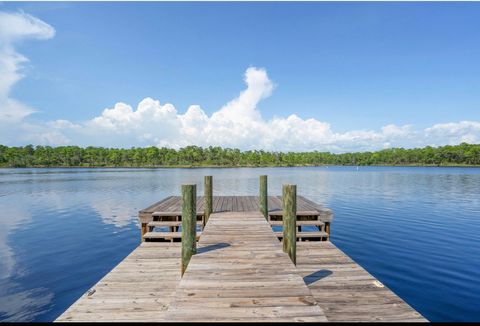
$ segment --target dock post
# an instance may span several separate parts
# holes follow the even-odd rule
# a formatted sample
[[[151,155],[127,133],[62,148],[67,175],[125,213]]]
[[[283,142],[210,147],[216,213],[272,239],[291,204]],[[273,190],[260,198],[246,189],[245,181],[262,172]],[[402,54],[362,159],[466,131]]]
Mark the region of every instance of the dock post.
[[[144,242],[145,241],[144,236],[147,231],[147,223],[141,223],[141,242]]]
[[[283,205],[283,251],[289,255],[293,263],[296,265],[296,222],[297,218],[296,213],[296,185],[291,185],[287,184],[283,186],[283,191],[282,195]]]
[[[330,235],[330,222],[325,222],[325,231],[328,235],[329,237]]]
[[[181,256],[182,254],[181,270],[182,277],[187,267],[192,255],[196,253],[196,184],[187,184],[182,186],[182,249]]]
[[[267,175],[261,175],[260,178],[260,208],[261,212],[268,221],[268,192],[267,179]]]
[[[204,228],[208,221],[209,216],[212,212],[213,190],[212,185],[212,176],[205,176],[204,179],[204,216],[203,226]]]

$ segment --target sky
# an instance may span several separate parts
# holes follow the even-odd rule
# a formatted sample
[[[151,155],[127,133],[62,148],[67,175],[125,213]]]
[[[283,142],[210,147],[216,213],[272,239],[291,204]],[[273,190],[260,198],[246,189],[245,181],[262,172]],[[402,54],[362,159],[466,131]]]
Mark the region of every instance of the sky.
[[[323,2],[288,3],[284,2],[207,3],[17,2],[1,2],[0,7],[0,144],[15,146],[28,144],[57,146],[64,145],[123,147],[162,146],[176,148],[192,145],[287,151],[322,151],[341,152],[375,150],[394,147],[406,148],[480,142],[480,3],[384,2],[379,3]]]

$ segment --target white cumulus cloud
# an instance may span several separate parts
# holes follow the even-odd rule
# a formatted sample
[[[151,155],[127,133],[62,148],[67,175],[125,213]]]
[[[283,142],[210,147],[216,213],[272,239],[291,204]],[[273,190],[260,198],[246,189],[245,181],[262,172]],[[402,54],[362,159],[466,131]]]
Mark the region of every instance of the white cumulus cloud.
[[[472,143],[476,143],[480,142],[480,122],[474,121],[463,121],[456,123],[450,123],[436,124],[431,127],[425,129],[425,135],[428,140],[430,144],[435,145],[447,145],[445,144],[454,145],[463,142]]]
[[[259,106],[262,100],[272,95],[275,85],[269,78],[266,69],[251,67],[245,71],[244,78],[246,88],[236,97],[209,116],[199,105],[192,105],[182,114],[170,103],[161,104],[158,100],[146,98],[139,103],[136,108],[124,103],[117,103],[111,108],[105,109],[100,115],[82,123],[77,124],[64,120],[58,120],[48,124],[52,129],[40,139],[57,139],[61,145],[69,142],[85,146],[90,145],[123,147],[152,145],[178,148],[190,145],[233,147],[243,149],[259,149],[285,151],[308,151],[313,150],[338,152],[372,150],[393,147],[410,147],[459,143],[463,141],[474,142],[479,141],[480,129],[480,122],[464,121],[456,123],[438,124],[423,130],[415,130],[412,125],[399,126],[394,124],[387,125],[378,130],[355,130],[344,132],[335,132],[329,123],[310,118],[305,119],[295,114],[284,117],[277,117],[267,120],[262,117]]]
[[[0,122],[18,122],[33,112],[33,109],[18,101],[10,97],[11,87],[23,77],[21,71],[22,65],[29,60],[14,49],[16,43],[25,39],[48,39],[53,37],[55,33],[54,28],[37,18],[22,12],[14,13],[0,12]]]
[[[172,104],[148,97],[142,100],[136,107],[120,102],[104,110],[97,116],[85,121],[74,122],[60,118],[54,121],[32,122],[28,116],[35,110],[9,96],[12,88],[23,76],[20,69],[29,60],[15,50],[16,42],[28,39],[49,39],[55,35],[55,29],[42,20],[22,12],[12,13],[0,12],[0,143],[20,145],[28,143],[47,145],[66,145],[124,147],[153,145],[178,148],[190,145],[233,147],[244,150],[255,149],[286,151],[308,151],[313,150],[339,152],[373,150],[392,147],[416,147],[430,145],[434,146],[464,142],[480,142],[480,121],[465,121],[436,124],[422,130],[415,129],[412,125],[389,124],[377,130],[360,129],[343,132],[335,132],[329,123],[312,118],[291,114],[285,117],[278,116],[266,120],[262,115],[260,108],[262,101],[273,94],[275,85],[263,68],[249,67],[244,74],[245,89],[230,101],[209,115],[198,105],[191,105],[183,114]]]

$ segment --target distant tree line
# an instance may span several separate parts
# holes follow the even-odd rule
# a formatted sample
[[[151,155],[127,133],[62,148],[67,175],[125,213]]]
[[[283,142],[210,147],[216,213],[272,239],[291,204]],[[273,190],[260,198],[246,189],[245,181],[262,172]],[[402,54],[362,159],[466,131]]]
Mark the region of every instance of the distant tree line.
[[[336,154],[316,151],[306,152],[272,152],[260,150],[241,151],[237,149],[214,147],[205,148],[194,146],[189,146],[178,150],[167,148],[152,147],[123,149],[96,147],[61,146],[57,147],[28,145],[21,147],[9,147],[0,145],[0,167],[124,167],[197,166],[307,166],[330,165],[434,165],[480,165],[480,144],[471,144],[463,143],[455,146],[430,147],[409,149],[397,148],[388,149],[372,152],[363,152]]]

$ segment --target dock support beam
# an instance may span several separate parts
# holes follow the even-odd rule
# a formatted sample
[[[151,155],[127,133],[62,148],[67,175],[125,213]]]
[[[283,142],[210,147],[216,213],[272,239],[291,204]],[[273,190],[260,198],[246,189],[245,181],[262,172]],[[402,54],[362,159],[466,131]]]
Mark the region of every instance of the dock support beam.
[[[196,253],[196,184],[188,184],[186,185],[182,185],[182,249],[181,256],[182,254],[181,270],[182,277],[187,267],[192,255]]]
[[[144,236],[147,231],[147,223],[141,223],[141,242],[144,242],[145,241]]]
[[[267,175],[261,175],[260,178],[260,208],[261,212],[268,221],[268,196]]]
[[[212,212],[213,190],[212,183],[212,176],[205,176],[204,179],[204,216],[203,226],[204,228],[208,221],[209,216]]]
[[[283,205],[283,251],[289,255],[293,263],[296,265],[296,222],[297,218],[296,213],[296,185],[290,185],[286,184],[288,185],[283,185],[283,191],[282,195]]]

